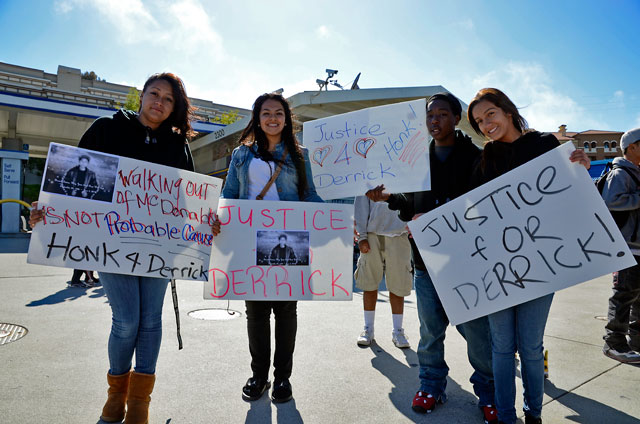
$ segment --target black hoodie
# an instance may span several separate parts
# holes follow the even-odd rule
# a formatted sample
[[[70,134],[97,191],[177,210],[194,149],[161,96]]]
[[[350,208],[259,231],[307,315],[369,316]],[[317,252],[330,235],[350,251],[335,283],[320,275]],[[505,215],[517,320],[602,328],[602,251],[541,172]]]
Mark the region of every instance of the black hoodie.
[[[474,163],[481,153],[481,149],[474,144],[471,138],[460,131],[456,129],[456,138],[451,152],[444,161],[440,161],[435,153],[435,143],[432,139],[429,148],[429,152],[431,176],[431,190],[412,193],[391,194],[388,200],[389,209],[399,211],[399,218],[404,221],[410,221],[415,214],[428,212],[445,203],[467,192],[470,187],[469,183]],[[411,242],[414,265],[417,269],[427,270],[412,237]]]
[[[164,123],[155,131],[143,125],[137,118],[137,113],[122,108],[111,117],[103,117],[96,120],[84,134],[79,143],[79,147],[83,148],[145,161],[191,171],[195,170],[188,143],[185,137],[174,132],[170,126]]]

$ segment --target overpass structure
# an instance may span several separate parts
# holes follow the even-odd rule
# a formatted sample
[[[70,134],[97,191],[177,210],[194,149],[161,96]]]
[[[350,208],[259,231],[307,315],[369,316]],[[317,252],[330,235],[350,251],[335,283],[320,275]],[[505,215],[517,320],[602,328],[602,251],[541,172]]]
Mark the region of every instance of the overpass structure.
[[[434,86],[377,88],[365,89],[321,91],[305,91],[294,95],[288,98],[295,116],[295,124],[301,128],[304,122],[362,109],[372,107],[430,97],[431,95],[449,90],[439,85]],[[201,158],[209,158],[207,163],[197,163],[206,173],[214,175],[225,175],[228,158],[237,143],[241,132],[248,122],[249,117],[234,123],[220,130],[206,135],[192,143],[192,150],[199,152]],[[458,127],[471,136],[475,143],[481,146],[484,140],[474,132],[469,123],[465,112]],[[299,140],[304,144],[304,134],[301,132],[297,134]],[[467,105],[461,101],[463,111],[467,111]]]
[[[3,149],[28,151],[30,157],[45,157],[50,142],[77,145],[81,136],[96,118],[111,115],[126,102],[127,95],[132,87],[105,81],[83,79],[80,69],[58,66],[57,73],[53,74],[44,71],[0,62],[0,135]],[[206,100],[191,98],[192,105],[197,108],[194,129],[201,134],[209,134],[225,126],[211,121],[225,113],[237,111],[240,117],[248,115],[248,110],[214,103]]]

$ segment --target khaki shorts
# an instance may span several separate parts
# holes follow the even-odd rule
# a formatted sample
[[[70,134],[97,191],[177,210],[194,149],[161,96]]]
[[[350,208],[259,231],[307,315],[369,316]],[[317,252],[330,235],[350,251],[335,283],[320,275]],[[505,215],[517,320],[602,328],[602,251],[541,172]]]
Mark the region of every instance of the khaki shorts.
[[[401,297],[408,296],[411,292],[413,281],[411,271],[411,248],[407,234],[394,237],[383,236],[368,232],[368,240],[371,250],[367,253],[361,253],[357,263],[357,267],[354,275],[356,283],[356,287],[364,291],[373,291],[378,289],[384,274],[386,278],[386,284],[389,291],[395,295]]]

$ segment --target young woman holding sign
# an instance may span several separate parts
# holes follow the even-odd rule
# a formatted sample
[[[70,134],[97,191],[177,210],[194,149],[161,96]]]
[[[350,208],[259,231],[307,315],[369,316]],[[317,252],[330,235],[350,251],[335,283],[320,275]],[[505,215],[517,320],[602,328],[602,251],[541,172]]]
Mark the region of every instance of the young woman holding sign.
[[[519,352],[524,390],[524,402],[525,424],[541,423],[544,374],[543,336],[553,294],[549,295],[488,315],[492,340],[492,355],[495,390],[495,399],[500,422],[511,424],[516,422],[515,399],[515,352]],[[467,108],[470,123],[475,131],[489,139],[485,146],[473,176],[473,185],[479,186],[557,147],[560,142],[551,134],[544,134],[528,129],[527,123],[511,100],[499,90],[494,88],[484,88],[478,92]],[[570,161],[582,164],[588,169],[591,163],[583,150],[576,150],[571,154]]]
[[[126,424],[147,423],[150,397],[155,381],[155,372],[162,336],[162,308],[168,281],[164,279],[99,272],[100,279],[112,310],[112,325],[108,345],[108,354],[110,367],[107,377],[109,386],[108,397],[100,418],[106,422],[120,422],[124,418]],[[187,170],[194,171],[193,162],[188,142],[193,133],[190,122],[193,114],[182,80],[172,73],[154,74],[147,80],[140,96],[140,107],[138,113],[122,109],[112,116],[97,119],[80,139],[79,147]],[[33,226],[42,219],[43,214],[35,202],[30,217],[30,225]],[[134,353],[136,358],[135,367],[131,370]]]
[[[288,102],[279,94],[272,93],[259,96],[254,103],[251,119],[240,138],[240,146],[233,151],[227,177],[222,192],[223,198],[240,199],[323,202],[315,192],[307,150],[299,145],[294,134],[292,115]],[[268,379],[270,364],[270,316],[272,310],[275,318],[274,386],[271,397],[273,402],[286,402],[292,398],[292,389],[289,380],[291,376],[297,324],[297,301],[246,301],[247,325],[253,375],[242,389],[243,398],[251,401],[259,399],[270,386]],[[215,222],[213,230],[214,234],[219,233],[219,221]]]

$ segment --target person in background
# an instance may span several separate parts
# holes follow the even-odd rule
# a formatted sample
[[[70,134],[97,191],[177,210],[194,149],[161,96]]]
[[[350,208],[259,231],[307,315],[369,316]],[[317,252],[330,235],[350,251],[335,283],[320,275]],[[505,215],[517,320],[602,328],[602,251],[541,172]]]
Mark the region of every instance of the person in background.
[[[387,202],[390,209],[399,211],[399,217],[404,221],[410,221],[467,192],[474,163],[480,155],[481,151],[468,136],[456,129],[462,115],[462,106],[455,96],[447,92],[435,94],[427,100],[426,126],[433,139],[429,146],[429,154],[431,177],[431,190],[416,193],[390,194],[384,192],[384,186],[379,186],[366,194],[373,200]],[[410,238],[415,269],[414,280],[420,329],[420,340],[417,352],[420,366],[419,374],[421,386],[412,400],[412,409],[419,413],[428,413],[447,400],[446,390],[449,367],[446,362],[444,341],[449,320],[416,245]],[[478,404],[484,423],[497,423],[497,414],[494,401],[494,387],[491,356],[491,344],[488,320],[485,316],[456,326],[457,330],[467,341],[467,356],[474,370],[470,380],[479,399]]]
[[[515,398],[515,352],[519,353],[524,391],[525,424],[541,424],[542,404],[544,392],[544,359],[543,336],[553,296],[549,294],[533,300],[488,315],[491,333],[493,372],[495,380],[496,405],[500,422],[511,424],[516,423]],[[513,102],[500,90],[493,88],[484,88],[479,91],[470,103],[467,112],[471,126],[479,134],[485,136],[488,140],[476,165],[472,179],[472,185],[477,187],[502,175],[559,146],[558,140],[551,134],[545,134],[529,129],[526,121],[520,114]],[[591,164],[583,149],[571,152],[570,161],[579,163],[588,169]]]
[[[628,245],[638,264],[619,271],[613,285],[613,293],[609,300],[608,319],[605,330],[603,353],[609,357],[624,363],[640,363],[640,321],[638,321],[638,311],[640,311],[640,241],[637,236],[640,229],[640,188],[638,184],[640,180],[640,128],[636,128],[623,134],[620,144],[623,154],[622,158],[618,157],[613,160],[613,168],[608,174],[602,196],[608,208],[613,212],[624,211],[628,213],[627,220],[620,229]]]
[[[162,310],[168,279],[146,277],[100,272],[100,279],[112,310],[112,323],[108,346],[109,370],[107,374],[108,398],[102,410],[101,419],[106,422],[120,422],[124,418],[125,424],[143,424],[148,423],[150,397],[155,383],[155,371],[162,338]],[[194,134],[191,125],[193,114],[182,80],[172,73],[153,74],[145,83],[140,98],[140,107],[138,112],[121,109],[112,116],[97,119],[82,136],[78,147],[126,157],[191,171],[195,169],[187,140]],[[32,227],[42,219],[42,211],[35,202],[29,219]],[[131,372],[133,356],[135,356],[135,366]]]
[[[378,295],[378,287],[384,275],[389,294],[389,301],[391,308],[393,326],[392,335],[392,341],[397,348],[409,348],[410,344],[402,328],[404,307],[404,297],[410,295],[412,287],[411,262],[410,256],[411,248],[408,238],[408,231],[404,222],[399,219],[397,213],[389,209],[386,203],[379,203],[373,202],[365,196],[357,196],[354,203],[355,211],[355,225],[360,253],[354,275],[357,288],[363,290],[364,328],[356,343],[361,346],[370,346],[374,338],[374,329],[375,311]]]
[[[93,271],[74,269],[72,276],[72,279],[67,283],[71,287],[86,288],[90,288],[95,286],[99,283],[99,279],[93,275]],[[86,276],[84,281],[81,280],[83,274]]]

